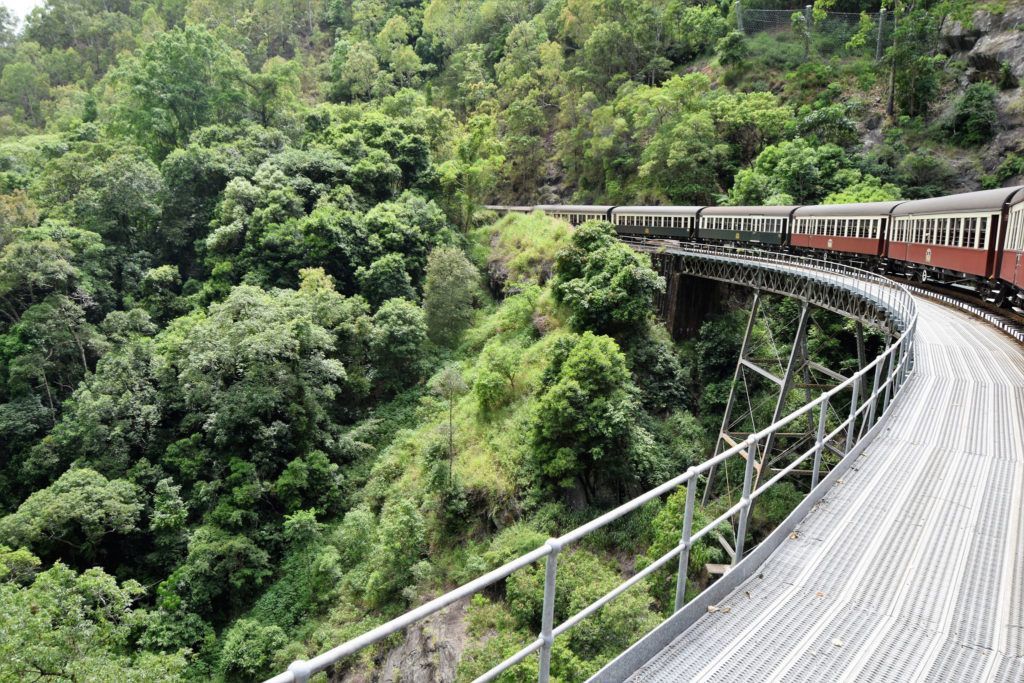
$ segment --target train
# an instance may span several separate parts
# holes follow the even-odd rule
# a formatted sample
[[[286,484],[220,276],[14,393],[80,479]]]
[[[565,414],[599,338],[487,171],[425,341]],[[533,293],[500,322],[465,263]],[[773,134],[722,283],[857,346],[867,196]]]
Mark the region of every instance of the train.
[[[499,214],[542,212],[576,226],[591,220],[608,221],[623,237],[727,244],[806,253],[917,282],[932,282],[968,291],[994,304],[1014,309],[1020,315],[1024,310],[1024,185],[923,199],[849,204],[765,206],[643,206],[587,205],[486,206]]]

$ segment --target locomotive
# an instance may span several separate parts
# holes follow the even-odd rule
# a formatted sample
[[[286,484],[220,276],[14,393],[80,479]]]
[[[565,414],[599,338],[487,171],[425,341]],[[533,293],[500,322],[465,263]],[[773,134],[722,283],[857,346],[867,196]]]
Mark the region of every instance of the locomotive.
[[[664,240],[724,243],[803,252],[919,282],[931,281],[966,290],[991,302],[1012,307],[1019,313],[1024,309],[1024,185],[917,200],[806,206],[633,206],[589,205],[486,206],[499,213],[540,211],[576,226],[590,220],[608,220],[621,236]]]

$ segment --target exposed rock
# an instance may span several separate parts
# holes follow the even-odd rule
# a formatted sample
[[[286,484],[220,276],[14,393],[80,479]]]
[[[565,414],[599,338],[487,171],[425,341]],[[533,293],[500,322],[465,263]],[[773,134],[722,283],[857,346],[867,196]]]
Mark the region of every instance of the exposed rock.
[[[451,683],[455,680],[457,667],[467,640],[465,617],[470,600],[466,599],[456,603],[407,629],[405,640],[386,654],[383,661],[372,675],[364,671],[350,671],[337,681],[341,683]]]
[[[1024,4],[1014,4],[1000,14],[979,11],[974,14],[969,29],[960,22],[948,20],[943,24],[941,32],[942,48],[945,53],[964,59],[974,72],[972,80],[988,79],[1005,81],[1007,76],[1012,75],[1013,85],[1024,79]]]

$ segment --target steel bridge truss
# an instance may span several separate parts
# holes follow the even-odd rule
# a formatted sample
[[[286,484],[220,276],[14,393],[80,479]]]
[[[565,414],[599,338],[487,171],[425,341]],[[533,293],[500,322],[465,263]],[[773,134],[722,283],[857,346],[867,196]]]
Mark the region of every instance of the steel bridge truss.
[[[808,333],[814,325],[811,304],[804,300],[792,325],[795,329],[788,348],[779,344],[768,325],[757,325],[762,311],[762,292],[755,291],[716,446],[715,455],[735,446],[767,426],[778,422],[790,408],[812,402],[814,392],[825,392],[843,383],[849,378],[812,360],[808,351]],[[765,475],[778,471],[778,465],[794,458],[818,438],[818,421],[809,413],[805,420],[794,423],[788,431],[773,432],[766,439],[758,458],[753,465],[755,490]],[[851,421],[845,432],[822,442],[823,454],[822,467],[829,460],[840,460],[868,425],[866,419]],[[858,369],[866,365],[863,323],[855,323]],[[841,408],[833,404],[821,417],[825,424],[840,422]],[[713,492],[717,467],[709,471],[702,503],[707,505]],[[801,469],[792,473],[811,477],[811,488],[816,485],[820,473],[818,469]],[[858,393],[866,395],[867,383],[867,379],[858,386]],[[751,455],[741,450],[740,455],[744,460]]]

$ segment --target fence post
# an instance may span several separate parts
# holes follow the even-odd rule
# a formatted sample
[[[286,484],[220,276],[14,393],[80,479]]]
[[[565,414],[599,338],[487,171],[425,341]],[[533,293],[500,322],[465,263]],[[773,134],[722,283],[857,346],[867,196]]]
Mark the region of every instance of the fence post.
[[[737,27],[740,32],[744,32],[743,9],[741,0],[737,0],[736,5]]]
[[[813,17],[813,12],[812,5],[806,5],[804,10],[805,28],[805,59],[809,58],[810,52],[811,33]]]
[[[550,674],[550,666],[553,641],[553,626],[557,568],[557,560],[562,544],[555,539],[550,539],[547,543],[552,550],[546,560],[545,581],[542,614],[542,627],[540,636],[542,641],[539,657],[539,666],[538,679],[539,683],[548,683]]]
[[[747,450],[747,456],[745,466],[742,499],[746,505],[740,510],[740,517],[737,531],[735,553],[733,560],[733,566],[742,560],[749,517],[752,506],[751,493],[753,469],[753,465],[757,457],[758,443],[754,440]]]
[[[680,611],[685,601],[685,591],[687,579],[692,524],[695,502],[695,495],[697,484],[697,476],[694,474],[687,483],[687,492],[683,526],[681,537],[682,551],[680,552],[678,569],[674,611]]]
[[[875,61],[880,61],[882,56],[883,40],[883,31],[886,11],[884,7],[882,7],[879,12],[879,23],[878,27],[876,48]]]
[[[813,462],[811,486],[812,491],[817,486],[820,474],[820,468],[824,443],[824,438],[827,421],[827,414],[829,402],[829,398],[824,391],[822,394],[823,399],[821,404],[817,432],[814,458]]]

